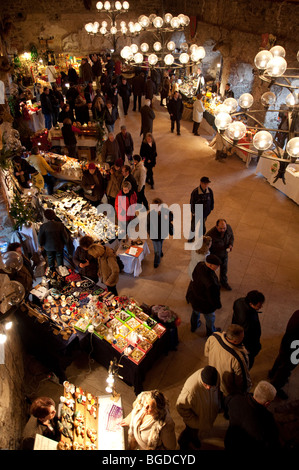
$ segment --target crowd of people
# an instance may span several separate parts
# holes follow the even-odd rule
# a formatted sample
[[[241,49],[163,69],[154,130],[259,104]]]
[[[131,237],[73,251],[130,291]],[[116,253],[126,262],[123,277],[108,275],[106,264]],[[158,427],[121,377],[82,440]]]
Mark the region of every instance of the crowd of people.
[[[210,178],[203,175],[198,186],[190,192],[191,222],[189,242],[195,243],[198,224],[196,206],[200,204],[203,210],[201,246],[195,246],[191,253],[188,272],[190,280],[185,299],[191,306],[190,329],[193,334],[205,319],[206,339],[204,352],[208,365],[194,372],[186,381],[177,399],[176,409],[186,426],[177,441],[174,423],[166,396],[158,390],[142,392],[133,404],[132,411],[121,423],[128,431],[130,449],[156,450],[160,449],[175,450],[177,446],[184,451],[200,449],[202,439],[211,432],[218,414],[223,412],[229,424],[224,443],[226,449],[259,450],[273,450],[280,447],[278,428],[268,407],[276,397],[287,398],[283,388],[295,366],[290,361],[290,344],[299,332],[299,311],[294,312],[281,343],[281,348],[267,379],[260,381],[252,391],[251,369],[261,348],[261,327],[259,317],[266,296],[257,290],[249,291],[246,296],[235,300],[232,307],[233,313],[230,326],[223,331],[215,325],[216,311],[222,308],[221,289],[232,290],[228,280],[229,255],[234,245],[234,230],[225,218],[219,218],[213,228],[206,229],[207,220],[216,204]],[[58,91],[55,83],[51,82],[52,90],[46,87],[40,97],[46,125],[49,129],[57,122],[62,122],[63,135],[71,156],[76,156],[75,122],[88,123],[91,119],[103,121],[107,131],[107,138],[103,145],[102,160],[109,169],[109,177],[104,177],[95,162],[90,162],[83,174],[81,186],[85,198],[97,207],[105,197],[115,209],[118,223],[126,226],[136,216],[127,211],[138,203],[143,205],[147,212],[147,229],[154,248],[154,267],[159,268],[163,254],[163,243],[166,237],[161,233],[162,220],[167,219],[169,235],[173,235],[173,215],[163,207],[163,199],[155,198],[152,202],[157,209],[150,210],[145,192],[146,184],[154,189],[154,173],[158,152],[153,132],[154,118],[153,95],[160,93],[160,106],[166,106],[169,114],[171,131],[181,135],[180,123],[183,111],[182,99],[173,79],[166,71],[161,77],[139,71],[129,83],[111,57],[101,58],[95,54],[82,61],[79,77],[72,66],[62,81],[62,93]],[[109,247],[97,242],[89,236],[83,236],[73,255],[73,263],[82,275],[105,285],[109,291],[116,295],[120,269],[115,252]],[[38,236],[39,244],[46,254],[49,267],[53,269],[63,264],[63,248],[70,241],[66,229],[51,210],[47,210]],[[28,440],[38,428],[55,438],[54,405],[49,399],[43,397],[32,405],[31,417],[24,434],[24,449]],[[50,195],[53,191],[53,179],[55,172],[45,161],[36,148],[32,148],[28,161],[30,168],[15,170],[15,175],[26,181],[38,172],[44,179]],[[131,100],[134,112],[140,111],[140,134],[142,141],[138,154],[135,150],[132,134],[123,124],[118,134],[114,136],[114,127],[118,116],[120,96],[124,117],[128,114]],[[204,109],[200,92],[193,105],[193,134],[198,135]],[[226,85],[226,96],[233,96],[230,86]],[[157,221],[156,232],[152,232],[152,219]],[[95,91],[91,85],[95,81],[97,86]],[[53,105],[53,94],[58,102]]]

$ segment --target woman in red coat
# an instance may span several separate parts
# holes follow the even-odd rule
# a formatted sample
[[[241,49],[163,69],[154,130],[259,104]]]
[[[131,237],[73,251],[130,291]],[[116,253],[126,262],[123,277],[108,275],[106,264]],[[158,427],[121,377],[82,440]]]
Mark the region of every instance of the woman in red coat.
[[[118,220],[119,225],[124,229],[128,224],[131,220],[135,218],[135,207],[137,203],[137,197],[136,192],[132,191],[132,186],[130,182],[124,181],[122,184],[122,188],[119,192],[116,198],[115,203],[115,208]],[[128,211],[130,206],[134,206],[130,210],[128,215]]]

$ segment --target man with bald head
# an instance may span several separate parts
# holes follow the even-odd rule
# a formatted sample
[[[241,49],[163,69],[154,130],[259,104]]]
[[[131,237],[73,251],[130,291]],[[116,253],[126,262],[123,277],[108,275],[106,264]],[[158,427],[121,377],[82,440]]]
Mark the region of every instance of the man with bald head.
[[[221,260],[220,273],[220,283],[225,290],[231,290],[227,277],[228,263],[228,253],[232,251],[233,246],[234,242],[234,235],[231,226],[227,223],[225,219],[218,219],[215,226],[206,233],[206,236],[210,236],[212,239],[212,244],[210,249],[210,253],[217,256]]]

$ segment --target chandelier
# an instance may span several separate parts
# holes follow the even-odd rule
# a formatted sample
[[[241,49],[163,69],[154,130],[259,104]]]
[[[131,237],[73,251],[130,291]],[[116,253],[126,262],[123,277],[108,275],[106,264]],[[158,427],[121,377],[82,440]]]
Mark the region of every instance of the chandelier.
[[[261,97],[261,103],[264,109],[251,109],[255,98],[248,92],[241,95],[238,101],[233,98],[228,98],[220,105],[216,109],[215,125],[222,138],[233,147],[236,147],[256,157],[262,156],[279,162],[283,173],[290,162],[295,162],[299,155],[299,144],[298,129],[296,132],[296,126],[299,120],[299,68],[288,68],[285,58],[285,49],[280,46],[275,46],[268,50],[262,50],[255,56],[254,63],[259,71],[259,78],[269,84],[268,88],[274,85],[286,88],[290,91],[286,98],[285,103],[280,110],[272,108],[278,99],[273,91],[266,91]],[[266,112],[283,112],[288,114],[289,129],[274,129],[265,127],[255,116],[257,113]],[[252,148],[242,145],[241,141],[249,131],[253,133]],[[283,134],[283,144],[275,137],[279,132]],[[296,58],[299,62],[299,50]]]
[[[186,41],[178,45],[172,40],[170,40],[171,35],[177,31],[184,31],[190,22],[189,17],[183,14],[176,16],[166,13],[163,18],[152,13],[150,16],[142,15],[138,18],[138,23],[140,27],[140,32],[145,31],[152,34],[152,51],[148,42],[144,42],[140,45],[140,49],[135,43],[130,46],[125,46],[121,51],[121,57],[130,65],[142,67],[169,68],[167,67],[177,68],[184,67],[198,63],[205,57],[205,51],[203,47],[193,44],[189,47]]]
[[[127,13],[129,9],[129,4],[127,1],[121,2],[120,1],[112,2],[106,1],[103,3],[99,1],[96,5],[98,12],[103,13],[107,16],[108,21],[103,20],[101,24],[97,21],[88,23],[84,26],[86,31],[89,35],[101,35],[108,38],[113,44],[114,51],[116,48],[117,40],[122,36],[127,36],[132,37],[137,35],[141,31],[141,27],[139,23],[135,23],[129,20],[128,24],[124,21],[117,23],[117,19],[120,14]]]

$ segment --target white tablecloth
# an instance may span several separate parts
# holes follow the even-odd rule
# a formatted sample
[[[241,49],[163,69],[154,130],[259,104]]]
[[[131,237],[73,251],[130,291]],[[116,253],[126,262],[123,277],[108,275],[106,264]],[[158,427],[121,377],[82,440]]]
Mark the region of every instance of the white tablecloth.
[[[28,122],[28,124],[31,130],[35,132],[39,131],[45,128],[45,121],[44,116],[42,113],[41,109],[39,109],[37,113],[35,112],[31,114],[30,112],[30,119]]]
[[[141,274],[142,270],[142,262],[144,259],[150,252],[147,242],[146,241],[141,245],[139,246],[143,248],[143,249],[140,255],[137,257],[130,255],[126,254],[124,249],[120,246],[117,251],[117,254],[120,258],[124,265],[124,272],[128,274],[134,274],[134,277],[138,277]]]
[[[271,160],[266,158],[260,157],[256,170],[256,173],[262,174],[270,184],[283,193],[298,204],[299,204],[299,164],[289,164],[286,170],[285,175],[285,180],[286,184],[284,184],[282,179],[280,178],[274,183],[275,178],[277,173],[272,173],[271,168],[275,162],[275,160]],[[294,173],[292,172],[291,168],[298,170]]]

